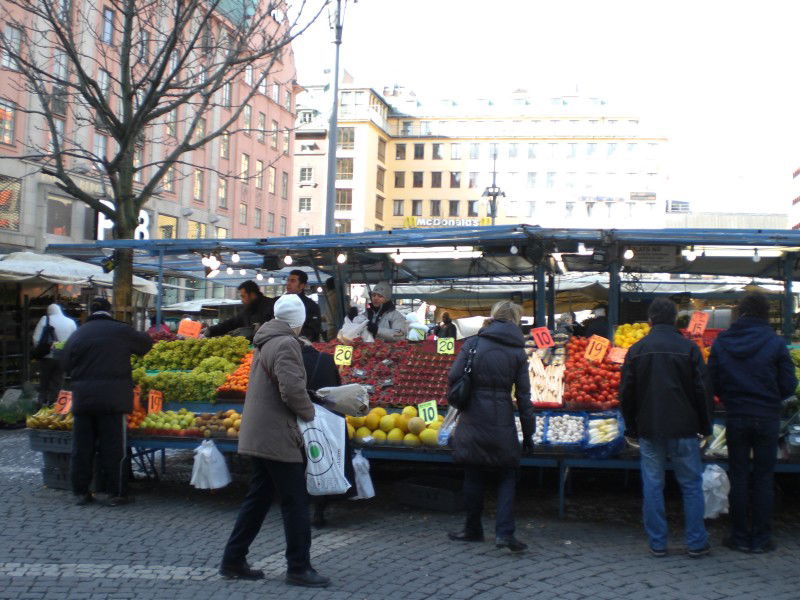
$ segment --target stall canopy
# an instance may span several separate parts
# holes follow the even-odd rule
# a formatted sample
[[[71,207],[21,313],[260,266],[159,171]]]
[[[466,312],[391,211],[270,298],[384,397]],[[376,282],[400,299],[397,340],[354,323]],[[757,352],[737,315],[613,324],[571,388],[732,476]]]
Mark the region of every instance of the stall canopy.
[[[0,282],[70,285],[89,285],[93,284],[108,287],[113,286],[113,273],[104,273],[100,266],[62,256],[50,254],[45,255],[27,251],[22,251],[0,256]],[[134,277],[133,283],[134,289],[140,292],[153,295],[157,294],[157,288],[154,283],[140,277]]]
[[[237,306],[241,306],[241,300],[225,299],[200,299],[181,302],[168,305],[163,307],[163,312],[176,313],[200,313],[207,309],[217,309],[221,307]]]

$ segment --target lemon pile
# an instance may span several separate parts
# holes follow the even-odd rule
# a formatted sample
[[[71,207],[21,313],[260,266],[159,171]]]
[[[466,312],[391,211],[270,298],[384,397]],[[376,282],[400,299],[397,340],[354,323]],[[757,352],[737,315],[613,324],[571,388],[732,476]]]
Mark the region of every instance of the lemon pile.
[[[347,417],[347,429],[349,438],[359,443],[384,445],[385,444],[400,446],[417,447],[422,445],[434,447],[438,445],[438,431],[444,419],[444,415],[438,415],[436,420],[427,425],[418,415],[417,409],[412,406],[406,406],[401,413],[389,413],[382,407],[373,408],[366,417]]]
[[[647,335],[650,331],[650,325],[646,323],[636,323],[634,324],[625,324],[618,326],[614,336],[614,345],[623,348],[628,348]]]

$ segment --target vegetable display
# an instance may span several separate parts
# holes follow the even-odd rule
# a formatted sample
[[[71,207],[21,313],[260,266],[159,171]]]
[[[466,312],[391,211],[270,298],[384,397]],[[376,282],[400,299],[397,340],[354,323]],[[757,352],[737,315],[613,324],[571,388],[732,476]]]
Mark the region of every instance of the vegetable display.
[[[576,337],[571,339],[567,346],[568,355],[565,374],[565,386],[564,397],[565,407],[570,409],[603,410],[614,408],[619,405],[618,392],[620,377],[620,366],[609,361],[607,357],[600,362],[594,362],[587,360],[584,356],[589,339]]]

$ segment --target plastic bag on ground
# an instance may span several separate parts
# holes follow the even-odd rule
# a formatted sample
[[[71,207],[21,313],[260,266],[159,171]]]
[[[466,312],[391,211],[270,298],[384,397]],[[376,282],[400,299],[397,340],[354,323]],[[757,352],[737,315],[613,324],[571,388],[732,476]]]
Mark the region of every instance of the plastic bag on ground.
[[[343,494],[351,487],[344,474],[346,425],[344,418],[335,414],[318,404],[315,408],[315,418],[308,423],[298,418],[297,423],[303,438],[307,460],[306,469],[307,492],[313,496]]]
[[[726,472],[718,465],[711,464],[706,466],[702,478],[703,489],[705,504],[705,511],[704,518],[709,519],[717,518],[721,514],[727,514],[729,506],[728,497],[730,486],[729,480]]]
[[[369,462],[362,454],[360,450],[356,450],[352,462],[355,475],[355,482],[357,493],[351,500],[369,499],[375,496],[374,488],[370,474],[370,466]]]
[[[200,489],[216,489],[221,488],[227,485],[231,482],[231,477],[224,456],[217,448],[213,440],[204,440],[194,451],[195,454],[192,475],[190,483],[194,487]]]
[[[333,410],[342,414],[355,417],[366,416],[369,411],[369,395],[367,390],[363,385],[357,384],[349,384],[341,386],[321,388],[315,393]]]

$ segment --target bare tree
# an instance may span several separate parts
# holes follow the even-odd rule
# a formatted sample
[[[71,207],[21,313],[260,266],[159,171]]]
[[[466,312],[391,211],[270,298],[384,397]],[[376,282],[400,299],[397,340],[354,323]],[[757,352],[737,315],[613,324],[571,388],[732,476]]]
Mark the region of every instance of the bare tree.
[[[114,223],[113,236],[117,239],[133,239],[140,211],[177,167],[193,164],[191,152],[201,149],[215,138],[253,127],[248,118],[240,119],[253,95],[266,89],[266,81],[292,42],[317,18],[329,0],[300,0],[292,7],[282,0],[108,0],[101,4],[86,0],[53,0],[3,0],[16,35],[0,34],[0,47],[6,60],[20,70],[22,84],[37,101],[19,109],[37,119],[50,141],[39,145],[26,140],[24,155],[16,157],[40,162],[42,171],[53,176],[58,188],[108,217]],[[131,305],[133,264],[131,250],[118,251],[115,257],[114,294],[117,315]],[[93,169],[107,186],[111,202],[105,202],[80,188],[73,174]],[[103,131],[111,142],[108,148],[90,148],[85,135],[90,127]],[[243,80],[250,83],[232,104],[230,88]],[[145,147],[152,158],[143,161]],[[224,105],[229,111],[214,110]]]

